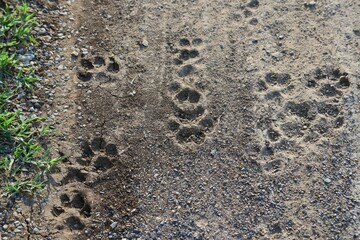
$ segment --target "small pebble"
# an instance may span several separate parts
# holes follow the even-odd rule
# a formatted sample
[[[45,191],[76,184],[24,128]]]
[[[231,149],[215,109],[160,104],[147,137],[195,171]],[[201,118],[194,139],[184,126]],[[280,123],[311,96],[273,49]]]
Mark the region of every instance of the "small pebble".
[[[88,50],[86,48],[82,48],[81,50],[84,55],[87,55],[88,54]]]
[[[44,36],[42,35],[47,35],[48,33],[45,28],[41,28],[38,32],[38,35]]]
[[[148,41],[145,39],[143,39],[142,44],[143,46],[148,47],[149,45]]]
[[[109,226],[113,229],[115,229],[116,228],[118,223],[116,222],[114,222]]]
[[[215,157],[217,153],[217,151],[218,150],[215,149],[211,150],[210,155],[213,157]]]
[[[79,52],[78,51],[74,51],[73,50],[72,55],[77,57],[79,54]]]
[[[325,178],[324,181],[326,183],[331,183],[331,179],[327,178]]]

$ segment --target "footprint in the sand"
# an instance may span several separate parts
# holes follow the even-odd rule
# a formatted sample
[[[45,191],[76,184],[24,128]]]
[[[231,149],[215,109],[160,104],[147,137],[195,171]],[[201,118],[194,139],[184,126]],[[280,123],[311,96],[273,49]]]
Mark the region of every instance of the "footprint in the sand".
[[[170,84],[169,88],[173,103],[174,113],[174,117],[168,124],[169,129],[174,132],[176,132],[176,138],[178,142],[182,143],[187,142],[202,143],[205,139],[207,133],[211,132],[214,126],[214,120],[207,116],[206,111],[201,102],[201,101],[204,96],[197,90],[187,86],[186,87],[179,83],[175,82],[175,83]]]
[[[177,73],[178,77],[184,78],[192,74],[195,70],[195,69],[194,65],[197,64],[197,61],[200,55],[198,48],[202,43],[202,39],[198,38],[196,38],[191,41],[188,39],[184,38],[179,40],[179,47],[177,50],[178,54],[177,58],[175,58],[173,62],[174,64],[179,66],[180,68]]]
[[[103,138],[99,137],[94,139],[90,142],[86,141],[81,141],[82,156],[76,159],[76,161],[87,169],[86,171],[76,168],[69,168],[66,175],[61,182],[62,185],[79,182],[85,183],[90,172],[96,176],[100,173],[106,171],[114,166],[115,159],[118,155],[117,146],[111,143],[107,143]],[[80,190],[77,186],[75,190],[61,194],[59,198],[59,204],[53,206],[51,213],[56,217],[61,215],[65,215],[65,226],[61,224],[56,228],[63,228],[66,226],[73,230],[83,230],[86,226],[83,218],[91,217],[91,205],[87,199],[86,190]]]
[[[103,83],[110,82],[116,80],[115,74],[120,71],[120,67],[119,62],[113,57],[106,58],[101,56],[96,56],[91,58],[81,58],[79,62],[80,66],[77,72],[77,78],[83,82],[87,82],[93,80]]]
[[[280,73],[270,72],[265,75],[264,80],[259,80],[257,83],[258,92],[259,90],[262,94],[263,100],[274,106],[281,106],[285,100],[283,96],[289,94],[292,90],[293,86],[291,84],[291,76],[286,73]],[[266,156],[273,155],[276,149],[280,149],[284,150],[292,148],[294,144],[293,141],[284,138],[282,131],[279,128],[277,124],[274,124],[273,120],[265,118],[258,122],[259,129],[260,127],[264,133],[266,141],[264,145],[260,151],[261,155]],[[280,119],[284,118],[281,116],[276,116]]]
[[[115,159],[118,154],[117,148],[115,144],[110,143],[106,143],[105,139],[98,137],[93,139],[90,143],[86,141],[81,142],[81,147],[83,151],[83,158],[77,159],[78,163],[82,165],[89,165],[93,166],[96,170],[105,171],[113,167]]]
[[[79,190],[75,190],[69,193],[62,193],[59,198],[59,204],[53,206],[51,212],[53,216],[58,217],[66,215],[64,222],[66,226],[73,230],[81,230],[85,228],[84,218],[87,218],[91,216],[92,209],[90,204],[87,198],[84,190],[80,191]],[[64,227],[63,225],[55,226],[60,229]]]
[[[258,8],[260,4],[258,0],[250,0],[246,5],[246,7],[244,9],[244,14],[245,18],[247,18],[253,16],[253,12],[247,8],[253,9],[257,9]],[[258,19],[254,17],[252,17],[248,22],[249,24],[254,26],[258,24]]]
[[[75,159],[79,164],[83,166],[89,166],[91,171],[96,173],[97,171],[103,172],[113,167],[115,161],[118,154],[117,148],[115,144],[110,143],[106,143],[106,142],[103,138],[99,137],[100,138],[95,138],[90,142],[86,141],[82,141],[80,145],[82,150],[82,157]],[[85,182],[87,179],[88,173],[76,168],[69,168],[66,176],[62,179],[62,185],[72,182]]]
[[[344,123],[344,118],[343,101],[342,97],[347,88],[349,88],[351,83],[347,73],[341,71],[337,68],[317,68],[309,74],[305,75],[306,86],[313,94],[318,96],[319,100],[318,102],[314,101],[313,102],[319,115],[316,122],[310,127],[309,134],[304,136],[304,141],[317,141],[321,135],[325,135],[332,129],[341,128]]]
[[[350,81],[347,73],[343,72],[337,68],[316,68],[312,73],[305,75],[306,85],[308,89],[314,88],[317,92],[317,94],[323,97],[334,97],[338,98],[342,96],[344,90],[350,87]]]
[[[262,155],[273,155],[276,150],[290,150],[302,143],[311,142],[315,142],[319,140],[333,129],[340,128],[344,123],[344,119],[341,98],[344,90],[350,86],[350,82],[347,74],[342,72],[337,69],[322,69],[318,68],[312,73],[305,76],[305,83],[307,91],[303,94],[307,99],[292,93],[294,88],[291,84],[291,78],[289,74],[279,73],[270,73],[266,74],[265,79],[257,82],[258,91],[262,92],[263,99],[274,106],[279,106],[273,114],[274,118],[279,119],[274,122],[269,121],[261,127],[265,132],[267,142],[261,151]],[[311,98],[316,97],[316,100]]]
[[[204,103],[205,94],[203,92],[204,89],[202,85],[199,81],[194,83],[195,76],[186,84],[183,79],[182,83],[176,82],[169,83],[169,94],[173,104],[174,115],[168,124],[168,128],[175,133],[175,137],[178,143],[194,143],[199,144],[204,142],[207,134],[208,134],[213,130],[214,122],[212,118],[208,116]],[[203,43],[202,39],[196,38],[191,41],[186,38],[179,39],[179,48],[174,52],[177,54],[173,62],[179,69],[176,75],[182,79],[193,74],[195,69],[194,65],[199,64],[200,53],[198,49]]]

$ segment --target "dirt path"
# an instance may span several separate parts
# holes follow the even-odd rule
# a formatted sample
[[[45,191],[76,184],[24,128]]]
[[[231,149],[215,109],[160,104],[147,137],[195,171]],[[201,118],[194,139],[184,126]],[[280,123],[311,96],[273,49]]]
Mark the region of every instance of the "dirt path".
[[[262,1],[208,0],[181,1],[95,0],[72,4],[79,33],[66,44],[75,44],[76,49],[68,49],[68,69],[72,69],[73,77],[63,89],[72,89],[62,102],[73,107],[64,115],[63,130],[70,133],[61,150],[73,155],[54,176],[55,186],[52,190],[42,215],[34,218],[41,226],[40,234],[50,236],[54,239],[316,239],[359,239],[359,146],[359,136],[360,24],[358,20],[360,6],[357,1],[321,0],[312,5],[293,0]]]

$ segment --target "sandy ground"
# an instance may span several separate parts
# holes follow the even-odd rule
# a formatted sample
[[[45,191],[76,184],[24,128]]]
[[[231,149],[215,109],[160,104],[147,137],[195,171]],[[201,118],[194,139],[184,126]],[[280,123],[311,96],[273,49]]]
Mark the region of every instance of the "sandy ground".
[[[66,50],[65,70],[57,71],[58,76],[68,72],[72,78],[57,87],[54,108],[63,111],[58,122],[58,127],[66,137],[57,146],[57,150],[72,156],[55,171],[45,202],[31,206],[33,224],[39,231],[24,233],[30,239],[277,239],[359,239],[360,195],[359,157],[360,37],[360,3],[355,0],[321,0],[309,3],[293,0],[194,0],[190,1],[126,0],[82,0],[66,5],[74,17],[71,25],[74,30],[72,36],[61,42]]]

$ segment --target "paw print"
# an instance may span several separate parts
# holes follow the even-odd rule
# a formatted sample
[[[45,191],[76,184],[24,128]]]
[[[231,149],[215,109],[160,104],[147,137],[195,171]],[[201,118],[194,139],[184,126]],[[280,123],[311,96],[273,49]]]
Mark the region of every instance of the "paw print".
[[[80,66],[77,72],[77,78],[83,82],[87,82],[93,80],[93,79],[98,82],[109,82],[114,80],[115,78],[114,74],[118,73],[120,70],[120,66],[117,60],[113,57],[105,58],[101,56],[96,56],[92,58],[80,58]]]
[[[81,230],[85,228],[85,219],[91,216],[92,210],[91,206],[85,194],[85,191],[74,190],[70,193],[64,193],[60,195],[59,200],[59,205],[54,205],[51,211],[54,217],[58,217],[62,218],[64,216],[65,221],[64,222],[66,226],[73,230]],[[56,228],[62,228],[65,226],[60,225]]]
[[[291,84],[291,75],[284,73],[277,73],[271,72],[265,75],[264,80],[257,81],[258,90],[262,92],[263,100],[273,106],[276,122],[268,121],[260,126],[264,131],[264,135],[267,142],[262,155],[273,155],[275,149],[287,150],[293,148],[298,144],[318,141],[332,129],[341,128],[344,123],[344,119],[341,98],[343,91],[347,89],[350,85],[350,81],[347,74],[337,69],[323,69],[317,68],[311,73],[305,76],[306,81],[305,86],[306,96],[317,95],[316,100],[312,100],[310,96],[305,99],[300,95],[296,95]],[[267,149],[271,149],[271,151],[264,151]]]
[[[111,143],[107,144],[103,138],[94,138],[90,144],[88,141],[82,141],[80,145],[82,152],[82,157],[75,159],[79,164],[83,166],[88,166],[96,171],[91,172],[101,171],[105,171],[113,167],[116,156],[117,157],[118,153],[116,145]],[[75,168],[70,167],[67,172],[66,176],[61,180],[62,186],[72,182],[85,182],[88,176],[88,172],[82,171],[81,169]]]
[[[196,38],[191,41],[185,38],[179,40],[179,49],[177,49],[178,54],[177,58],[174,59],[173,63],[181,67],[179,71],[177,73],[178,77],[179,77],[183,78],[188,76],[193,73],[195,69],[194,64],[195,63],[191,63],[190,64],[191,60],[199,58],[200,54],[198,48],[202,43],[202,39],[198,38]]]
[[[118,156],[118,153],[116,145],[111,143],[107,143],[103,138],[94,138],[90,144],[88,141],[81,142],[81,147],[83,152],[82,156],[84,157],[77,160],[80,164],[85,165],[91,165],[97,170],[105,171],[113,167],[114,157]]]
[[[86,223],[85,219],[91,216],[92,208],[90,204],[89,197],[90,192],[83,185],[79,185],[78,182],[86,182],[90,171],[95,176],[100,173],[106,171],[114,166],[115,159],[118,155],[117,146],[111,143],[107,143],[103,138],[99,137],[94,139],[90,142],[86,141],[82,141],[80,145],[82,151],[82,155],[80,158],[76,159],[79,164],[86,167],[88,171],[84,171],[73,167],[68,169],[66,175],[61,182],[62,185],[67,185],[66,188],[70,190],[61,194],[58,200],[59,203],[53,206],[51,210],[52,215],[56,218],[61,215],[60,220],[64,219],[65,226],[62,223],[57,226],[58,229],[63,229],[66,226],[72,230],[82,230],[86,227]]]
[[[205,101],[204,87],[201,81],[196,80],[197,76],[194,65],[198,64],[200,61],[200,48],[203,43],[202,38],[195,38],[192,40],[185,38],[181,38],[178,43],[178,47],[173,52],[175,55],[173,63],[178,69],[175,74],[182,79],[181,83],[177,81],[170,83],[168,87],[169,91],[169,96],[172,102],[174,112],[168,124],[169,130],[175,133],[175,138],[177,142],[181,144],[190,143],[200,144],[204,142],[207,135],[214,129],[214,120],[210,117],[206,108]],[[189,79],[185,77],[192,75]]]
[[[317,67],[313,72],[305,76],[306,82],[306,86],[310,89],[312,88],[316,90],[318,95],[322,97],[328,98],[335,97],[340,97],[343,95],[343,91],[350,87],[350,81],[347,73],[341,71],[337,68],[328,68],[322,69]]]
[[[184,86],[184,84],[177,83],[169,85],[170,94],[172,98],[174,111],[174,116],[168,124],[168,128],[172,131],[176,133],[176,140],[180,143],[192,142],[198,144],[204,142],[206,134],[210,133],[213,129],[214,125],[213,119],[206,115],[206,110],[202,103],[204,96],[197,90],[189,86]]]

